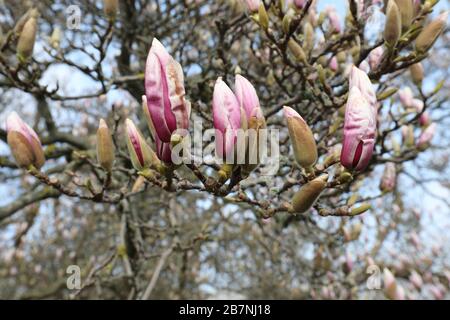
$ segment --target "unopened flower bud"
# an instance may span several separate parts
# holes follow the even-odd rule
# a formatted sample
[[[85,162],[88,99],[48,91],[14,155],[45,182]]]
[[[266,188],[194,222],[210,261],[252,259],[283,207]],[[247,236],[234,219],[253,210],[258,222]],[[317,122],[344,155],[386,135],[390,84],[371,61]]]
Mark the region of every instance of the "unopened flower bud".
[[[354,205],[358,199],[359,198],[359,194],[357,193],[353,193],[349,198],[347,201],[347,206],[350,207]]]
[[[368,102],[363,96],[357,86],[351,88],[346,107],[345,115],[343,147],[341,154],[341,164],[348,169],[360,171],[366,168],[372,156],[375,142],[376,130],[376,115]]]
[[[306,22],[303,28],[304,34],[304,45],[305,49],[309,52],[313,49],[315,40],[314,28],[313,27],[310,22]]]
[[[99,126],[97,132],[97,159],[101,167],[105,170],[109,172],[111,171],[115,157],[114,152],[114,146],[109,129],[106,123],[103,119],[100,119]]]
[[[301,187],[301,189],[293,196],[292,203],[293,208],[294,212],[303,213],[310,209],[319,197],[322,192],[325,188],[327,183],[328,175],[324,175],[310,181]]]
[[[384,51],[383,47],[382,46],[378,46],[370,52],[368,57],[370,68],[372,71],[376,69],[380,64]]]
[[[432,47],[434,43],[445,28],[448,17],[448,12],[443,12],[445,13],[440,14],[437,19],[433,21],[426,26],[424,28],[416,39],[415,46],[416,50],[420,53],[424,53],[428,51]]]
[[[419,137],[416,147],[420,150],[424,150],[429,147],[430,144],[432,139],[433,139],[436,129],[436,123],[432,123],[423,131]]]
[[[50,45],[56,50],[58,50],[60,46],[61,34],[61,30],[59,27],[55,27],[51,35],[50,40]]]
[[[402,126],[401,130],[403,143],[408,147],[410,147],[414,146],[414,139],[415,141],[414,134],[414,130],[413,126],[409,125],[410,126]]]
[[[356,216],[362,214],[371,208],[372,208],[372,205],[369,203],[363,203],[363,204],[356,208],[354,208],[350,211],[350,215],[352,216]]]
[[[305,168],[309,168],[313,166],[316,162],[318,156],[316,143],[311,130],[307,124],[304,120],[296,111],[289,107],[284,106],[284,115],[287,121],[289,133],[291,141],[293,148],[295,158],[297,162],[301,167]]]
[[[424,127],[428,127],[431,123],[431,120],[429,115],[428,112],[425,112],[421,114],[419,118],[419,122],[420,126]]]
[[[115,18],[118,10],[118,6],[119,6],[118,0],[104,0],[104,12],[110,21],[113,21]]]
[[[20,61],[25,61],[32,56],[34,46],[36,38],[37,30],[37,18],[31,16],[26,22],[21,33],[20,34],[17,46],[17,54]]]
[[[303,49],[295,40],[291,38],[288,43],[288,45],[289,49],[295,58],[299,61],[305,63],[307,63],[307,60],[306,55]]]
[[[282,26],[283,30],[285,33],[289,33],[290,27],[292,20],[293,19],[295,15],[295,12],[291,7],[287,12],[283,18],[282,22]]]
[[[382,92],[377,96],[377,100],[380,101],[384,100],[390,97],[395,94],[398,90],[399,89],[394,87],[390,87],[388,88]]]
[[[389,0],[386,11],[386,22],[384,32],[384,39],[390,48],[394,48],[401,34],[401,17],[399,9],[397,5],[394,0]]]
[[[26,168],[32,165],[38,169],[42,167],[45,161],[45,156],[39,138],[33,129],[24,122],[22,120],[14,111],[8,117],[6,121],[7,141],[18,166]]]
[[[402,30],[405,31],[409,28],[412,22],[414,15],[414,9],[413,0],[395,0],[395,1],[400,12],[402,25]]]
[[[126,131],[128,151],[129,151],[131,161],[135,169],[139,171],[146,169],[152,166],[156,167],[159,161],[156,155],[147,143],[138,129],[130,119],[126,119]]]
[[[421,276],[414,270],[412,270],[410,275],[409,280],[417,290],[420,290],[423,284],[423,281]]]
[[[250,12],[257,12],[261,3],[261,1],[259,0],[246,0],[247,7]]]
[[[380,186],[380,190],[384,192],[390,192],[394,190],[396,183],[396,171],[395,164],[391,162],[390,162],[385,165],[385,166],[383,174],[381,179]]]
[[[336,56],[333,56],[330,61],[329,66],[330,69],[334,72],[336,72],[337,71],[339,67],[338,62]]]
[[[258,13],[259,23],[264,30],[267,30],[269,25],[269,18],[267,14],[267,12],[265,8],[264,2],[260,2],[262,3],[259,5]]]
[[[391,272],[390,273],[389,269],[385,268],[383,272],[384,276],[383,278],[384,280],[384,291],[387,298],[394,300],[403,300],[404,298],[404,290],[397,283],[395,278]]]
[[[422,65],[420,62],[410,66],[409,70],[413,81],[416,85],[420,86],[423,80],[424,76],[424,70]]]
[[[340,184],[343,184],[348,182],[352,180],[352,176],[350,172],[344,171],[339,175],[337,179]]]

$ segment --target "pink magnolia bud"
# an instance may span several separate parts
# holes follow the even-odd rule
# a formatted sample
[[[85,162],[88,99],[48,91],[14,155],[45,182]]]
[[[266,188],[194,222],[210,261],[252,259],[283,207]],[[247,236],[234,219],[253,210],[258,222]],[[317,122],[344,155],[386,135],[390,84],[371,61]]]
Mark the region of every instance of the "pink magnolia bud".
[[[385,167],[381,181],[380,185],[380,189],[384,192],[389,192],[393,190],[395,186],[396,182],[396,171],[395,164],[391,162],[388,162],[385,166]]]
[[[399,285],[398,285],[396,280],[392,273],[391,273],[389,269],[385,268],[383,272],[384,286],[384,291],[387,298],[394,300],[404,300],[405,298],[404,289]]]
[[[247,8],[248,6],[249,11],[253,12],[257,12],[259,8],[261,0],[246,0]]]
[[[294,3],[297,8],[301,9],[305,6],[306,2],[306,0],[294,0]]]
[[[423,281],[421,276],[414,270],[413,269],[410,275],[409,280],[411,283],[416,289],[420,290],[423,284]]]
[[[145,72],[145,92],[147,100],[147,104],[152,121],[155,125],[155,131],[160,140],[169,144],[172,133],[178,129],[188,129],[190,113],[190,103],[185,99],[184,78],[182,69],[179,63],[174,60],[168,53],[160,42],[154,38],[147,58]]]
[[[398,92],[401,104],[406,108],[408,108],[412,106],[414,97],[412,91],[409,87],[407,87],[400,89]]]
[[[426,127],[430,125],[431,121],[430,117],[428,113],[429,112],[425,112],[421,114],[419,118],[419,124],[424,127]]]
[[[369,103],[361,93],[357,86],[352,87],[347,101],[345,113],[343,146],[340,159],[342,165],[348,169],[352,169],[360,171],[366,168],[371,158],[374,148],[376,132],[376,117]]]
[[[333,56],[331,60],[330,59],[329,68],[334,72],[336,72],[338,69],[338,62],[336,56]]]
[[[378,111],[378,104],[376,94],[372,84],[369,78],[366,73],[355,66],[352,66],[349,78],[349,85],[350,91],[352,87],[357,87],[364,98],[369,104],[375,116]]]
[[[430,143],[432,139],[434,136],[436,129],[436,123],[432,123],[423,131],[419,137],[418,141],[416,146],[417,146],[418,149],[423,149],[427,147]]]
[[[327,6],[325,10],[326,13],[328,17],[330,24],[331,27],[334,32],[339,33],[341,32],[341,25],[339,16],[335,8],[331,6]]]
[[[434,285],[430,287],[430,291],[434,298],[434,299],[439,300],[443,299],[444,298],[444,294],[441,289],[437,286]]]
[[[371,70],[375,70],[379,65],[381,61],[384,51],[383,47],[381,46],[379,46],[371,51],[368,57],[369,63]]]
[[[351,272],[353,268],[353,260],[351,255],[349,251],[346,252],[345,261],[343,267],[343,271],[347,274]]]
[[[159,159],[168,164],[172,163],[171,145],[170,142],[165,142],[161,141],[157,134],[148,108],[146,96],[142,96],[142,104],[143,112],[146,118],[149,129],[155,142],[156,154]]]
[[[414,109],[415,109],[415,111],[419,113],[423,110],[424,104],[424,102],[422,100],[418,99],[413,99],[412,98],[410,107]]]
[[[244,112],[247,122],[251,118],[252,114],[260,113],[260,103],[255,89],[251,83],[244,77],[238,74],[235,79],[235,95],[240,107]]]
[[[237,137],[237,131],[241,126],[241,113],[239,103],[231,89],[223,82],[221,77],[219,77],[215,84],[213,95],[213,122],[216,134],[216,152],[219,157],[226,158],[231,152],[235,145]]]
[[[136,170],[142,170],[150,167],[156,163],[157,158],[153,151],[148,145],[140,132],[131,120],[127,119],[125,123],[126,127],[126,133],[128,150],[130,155],[131,162]]]
[[[41,168],[45,161],[44,153],[39,138],[34,130],[29,126],[18,116],[16,112],[12,112],[8,117],[6,121],[7,141],[11,149],[11,151],[19,167],[27,167],[32,165],[38,169]]]

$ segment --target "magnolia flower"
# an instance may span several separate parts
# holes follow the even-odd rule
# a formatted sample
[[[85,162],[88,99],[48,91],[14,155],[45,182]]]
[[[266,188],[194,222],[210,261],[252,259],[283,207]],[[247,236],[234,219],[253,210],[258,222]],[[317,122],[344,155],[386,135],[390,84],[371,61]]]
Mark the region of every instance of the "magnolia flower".
[[[219,77],[215,84],[213,95],[213,122],[215,130],[216,152],[219,157],[226,158],[234,149],[237,137],[237,132],[241,127],[241,112],[239,103],[235,95],[229,87],[223,82],[221,77]]]
[[[12,112],[8,117],[6,121],[7,141],[11,149],[11,151],[19,167],[28,167],[32,165],[38,169],[42,167],[45,161],[44,153],[39,138],[33,129],[29,126],[18,116],[16,112]]]
[[[357,87],[364,98],[369,104],[375,116],[377,115],[378,111],[378,103],[375,91],[371,82],[366,72],[361,70],[355,66],[352,66],[349,78],[349,85],[350,91],[352,87]]]
[[[140,132],[131,120],[127,119],[125,123],[126,127],[126,133],[128,150],[129,152],[131,161],[135,169],[139,171],[145,169],[155,166],[157,159],[155,154],[151,148],[148,145]]]
[[[393,190],[395,186],[396,182],[396,171],[395,164],[391,162],[388,162],[385,166],[383,174],[380,185],[380,189],[384,192],[389,192]]]
[[[248,131],[248,136],[246,140],[245,149],[244,153],[246,158],[245,164],[242,168],[244,173],[248,173],[255,169],[259,161],[258,154],[259,156],[259,139],[258,137],[260,130],[266,127],[265,120],[260,107],[260,103],[255,89],[251,83],[244,77],[238,74],[235,79],[235,95],[239,104],[241,112],[241,128],[255,131]]]
[[[157,136],[162,142],[169,143],[171,139],[171,135],[178,129],[188,130],[190,113],[190,104],[185,98],[184,80],[182,68],[167,52],[161,43],[154,37],[146,62],[145,77],[145,92],[147,100],[147,105],[151,120]]]
[[[423,131],[419,137],[418,141],[416,146],[417,146],[418,149],[423,149],[427,147],[431,141],[434,136],[436,129],[436,123],[432,123]]]
[[[378,47],[372,50],[369,54],[368,59],[371,70],[375,70],[379,65],[381,61],[384,51],[383,47],[382,46],[378,46]]]
[[[172,157],[171,146],[170,142],[165,142],[161,141],[161,140],[157,134],[151,118],[147,104],[147,100],[145,96],[142,96],[142,104],[143,112],[146,118],[147,122],[149,128],[155,143],[156,154],[159,159],[166,163],[171,164],[172,162]]]
[[[342,165],[348,169],[353,169],[359,171],[363,170],[368,164],[371,158],[374,148],[376,132],[376,116],[369,102],[365,98],[357,86],[353,86],[350,91],[346,106],[344,125],[344,133],[343,146],[340,160]]]
[[[248,6],[249,11],[253,12],[257,12],[259,8],[260,4],[260,0],[246,0],[247,8]]]
[[[241,121],[244,125],[244,122],[248,123],[249,119],[253,116],[261,114],[260,103],[255,89],[251,83],[244,77],[238,74],[235,79],[235,95],[240,107],[243,111],[242,116],[245,116],[245,120],[241,118]]]

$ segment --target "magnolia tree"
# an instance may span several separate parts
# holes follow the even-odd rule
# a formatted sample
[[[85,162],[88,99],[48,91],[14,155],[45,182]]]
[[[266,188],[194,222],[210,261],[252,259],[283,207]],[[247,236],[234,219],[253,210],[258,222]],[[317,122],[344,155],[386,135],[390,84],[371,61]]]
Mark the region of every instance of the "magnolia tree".
[[[448,52],[447,11],[437,0],[335,1],[136,0],[72,1],[7,1],[1,8],[0,59],[1,115],[4,120],[0,164],[2,196],[0,205],[0,297],[29,299],[52,298],[76,299],[225,298],[378,299],[448,298],[450,276],[448,236],[449,219],[448,132]]]

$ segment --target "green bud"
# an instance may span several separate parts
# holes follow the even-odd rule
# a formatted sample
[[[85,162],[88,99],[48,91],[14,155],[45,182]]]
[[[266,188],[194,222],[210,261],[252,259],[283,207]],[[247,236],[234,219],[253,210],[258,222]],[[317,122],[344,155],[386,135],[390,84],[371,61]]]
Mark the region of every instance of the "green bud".
[[[347,205],[350,207],[354,205],[359,197],[359,194],[357,193],[355,193],[351,195],[347,202]]]
[[[303,29],[304,33],[304,38],[305,38],[304,42],[304,46],[307,51],[309,52],[313,49],[315,40],[314,30],[312,26],[309,22],[306,22]]]
[[[384,32],[384,39],[388,46],[388,47],[393,48],[396,44],[401,34],[401,17],[399,9],[397,5],[394,0],[389,0],[386,11],[386,22]]]
[[[345,63],[347,58],[346,56],[346,52],[344,51],[340,51],[337,55],[337,59],[339,63],[340,64],[341,64]]]
[[[390,97],[398,91],[398,88],[392,87],[390,87],[388,88],[382,92],[377,96],[377,100],[380,101],[384,100]]]
[[[416,85],[420,86],[423,80],[424,76],[424,72],[422,64],[420,62],[412,65],[411,65],[409,69],[411,77],[413,81]]]
[[[343,184],[351,181],[352,180],[352,176],[350,172],[345,171],[343,172],[339,175],[338,179],[337,179],[339,183]]]
[[[269,25],[269,18],[263,2],[261,2],[258,11],[259,22],[261,26],[264,30],[267,30]]]
[[[60,46],[61,32],[60,28],[56,26],[52,33],[50,39],[50,44],[54,49],[58,50]]]
[[[356,208],[353,208],[350,213],[350,215],[354,216],[359,215],[371,209],[371,204],[367,203],[363,203],[362,205]]]
[[[283,30],[286,34],[289,33],[291,22],[295,15],[295,12],[291,7],[287,12],[283,18],[282,22],[282,26]]]
[[[307,60],[306,55],[303,49],[294,39],[290,39],[288,43],[288,47],[291,52],[293,55],[298,61],[306,64],[307,62]]]
[[[100,165],[105,171],[110,172],[112,168],[115,157],[114,152],[114,146],[109,129],[106,123],[103,119],[100,119],[99,127],[97,131],[97,159]]]
[[[325,188],[327,183],[328,175],[326,174],[315,179],[309,182],[302,186],[300,190],[295,194],[292,200],[292,204],[294,212],[303,213],[310,209],[320,196],[320,195]]]
[[[37,28],[37,19],[34,17],[30,17],[25,24],[21,33],[20,34],[17,46],[17,53],[20,61],[25,61],[32,56],[34,46],[36,38]]]

